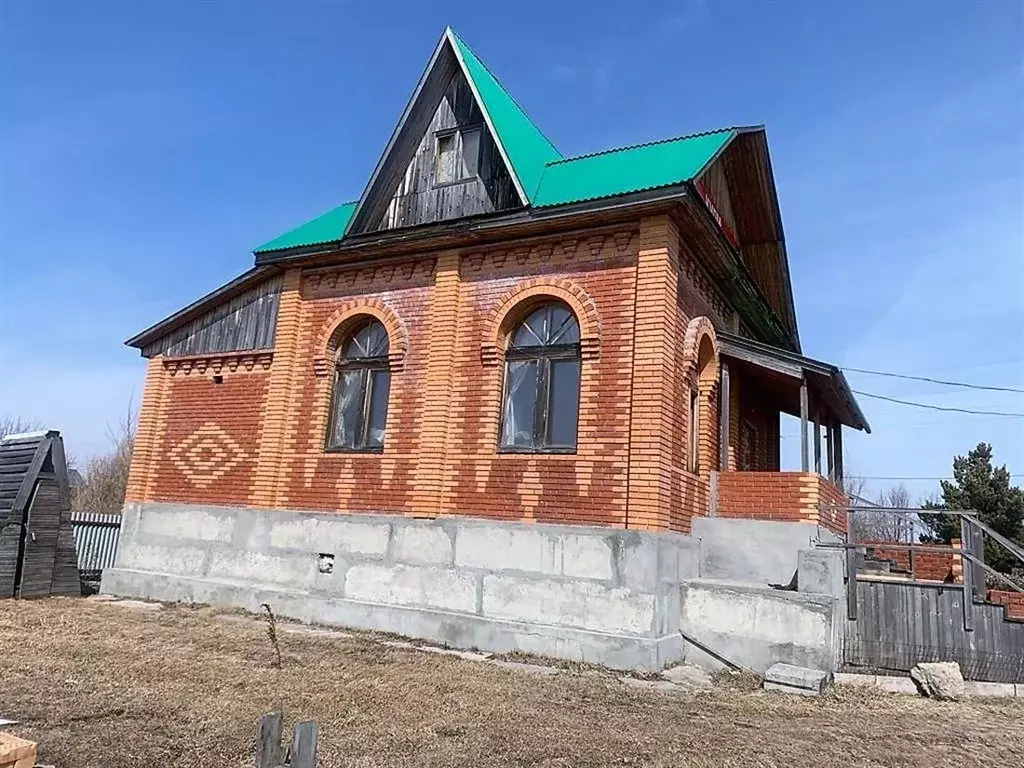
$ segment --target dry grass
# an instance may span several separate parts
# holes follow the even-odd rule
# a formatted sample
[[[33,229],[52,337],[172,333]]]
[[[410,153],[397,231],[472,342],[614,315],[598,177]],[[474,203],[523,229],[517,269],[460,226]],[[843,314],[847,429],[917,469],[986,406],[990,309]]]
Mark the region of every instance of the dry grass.
[[[40,741],[40,761],[66,768],[197,766],[249,767],[255,719],[264,711],[282,707],[288,722],[315,718],[321,727],[320,766],[362,768],[673,766],[1001,766],[1024,765],[1024,700],[980,700],[955,705],[865,691],[850,691],[813,700],[717,687],[694,693],[662,693],[625,686],[612,675],[588,670],[545,678],[455,658],[384,646],[368,635],[327,637],[278,631],[284,666],[275,670],[264,623],[219,620],[215,609],[177,607],[151,612],[98,602],[57,598],[44,601],[0,601],[0,714],[23,721],[12,732]]]

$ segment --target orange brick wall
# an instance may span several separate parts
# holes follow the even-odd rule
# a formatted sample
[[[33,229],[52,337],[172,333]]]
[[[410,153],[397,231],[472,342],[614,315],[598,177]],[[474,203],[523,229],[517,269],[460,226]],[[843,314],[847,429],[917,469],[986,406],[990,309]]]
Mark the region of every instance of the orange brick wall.
[[[1024,593],[1005,590],[988,590],[987,597],[988,601],[1005,605],[1010,616],[1012,618],[1024,621]]]
[[[446,512],[462,512],[482,517],[625,526],[626,522],[631,372],[633,341],[633,301],[636,276],[637,231],[629,227],[580,238],[541,241],[521,248],[466,252],[461,259],[460,284],[451,385],[447,451],[441,507]],[[495,346],[495,324],[510,303],[527,302],[535,295],[554,295],[569,299],[580,321],[583,346],[577,455],[537,455],[497,453],[504,368]],[[580,296],[561,294],[575,286]],[[528,303],[512,318],[521,317]]]
[[[531,239],[483,248],[444,251],[375,264],[287,270],[284,279],[273,352],[150,360],[128,498],[343,511],[375,511],[430,516],[446,514],[687,531],[693,516],[707,514],[710,471],[717,469],[717,347],[706,379],[698,382],[696,346],[726,324],[728,307],[682,243],[673,222],[666,215],[566,236]],[[581,325],[582,368],[577,454],[500,454],[497,449],[507,334],[533,304],[549,296],[572,306]],[[385,450],[381,453],[329,453],[324,450],[334,378],[334,346],[365,315],[377,317],[390,332],[392,373]],[[693,386],[700,392],[700,470],[689,471],[689,401]]]
[[[196,364],[163,366],[165,393],[162,411],[156,416],[160,423],[160,439],[150,459],[151,473],[145,500],[224,504],[246,504],[252,483],[261,435],[261,411],[269,380],[270,355],[262,355],[259,359],[248,355],[240,365],[237,358],[216,359],[211,363],[199,360]],[[214,383],[214,375],[222,376],[222,383]]]
[[[821,509],[822,504],[846,504],[845,497],[831,482],[813,473],[791,472],[726,472],[718,474],[718,516],[782,521],[818,523],[838,533],[845,533],[845,513],[829,513]]]

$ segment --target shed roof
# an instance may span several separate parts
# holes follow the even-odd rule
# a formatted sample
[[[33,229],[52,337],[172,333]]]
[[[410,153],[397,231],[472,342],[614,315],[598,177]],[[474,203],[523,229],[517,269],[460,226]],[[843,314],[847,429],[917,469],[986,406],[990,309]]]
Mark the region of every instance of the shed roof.
[[[7,435],[0,440],[0,526],[14,517],[20,520],[21,512],[30,499],[32,489],[39,474],[43,469],[54,441],[59,439],[59,434],[56,430]]]

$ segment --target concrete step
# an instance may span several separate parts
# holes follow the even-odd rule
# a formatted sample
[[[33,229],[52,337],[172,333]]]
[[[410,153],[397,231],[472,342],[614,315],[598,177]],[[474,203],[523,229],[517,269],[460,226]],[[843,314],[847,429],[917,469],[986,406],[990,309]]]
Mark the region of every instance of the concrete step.
[[[696,640],[699,645],[687,642],[684,647],[685,661],[712,670],[725,666],[714,653],[762,675],[775,662],[827,670],[835,669],[844,614],[839,600],[830,595],[778,590],[747,581],[698,578],[685,581],[681,586],[680,629],[684,636]]]

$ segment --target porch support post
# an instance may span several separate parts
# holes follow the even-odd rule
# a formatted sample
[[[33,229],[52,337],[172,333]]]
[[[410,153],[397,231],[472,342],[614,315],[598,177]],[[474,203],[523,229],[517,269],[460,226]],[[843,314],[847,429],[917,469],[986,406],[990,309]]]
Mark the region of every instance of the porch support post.
[[[820,413],[816,407],[813,422],[813,436],[814,444],[813,448],[814,460],[814,469],[816,473],[820,475],[822,471],[821,439],[820,418]]]
[[[809,415],[808,391],[806,379],[801,382],[800,391],[800,408],[801,430],[801,469],[804,473],[809,471],[808,421]]]
[[[834,438],[835,463],[834,481],[838,487],[842,487],[844,479],[843,458],[842,431],[842,423],[836,422],[834,429]]]
[[[730,394],[730,374],[728,365],[723,359],[720,364],[719,411],[719,470],[725,472],[729,470],[729,456]]]
[[[832,422],[826,422],[825,428],[826,432],[826,447],[827,455],[828,477],[832,482],[835,482],[835,459],[834,444],[835,430]]]

